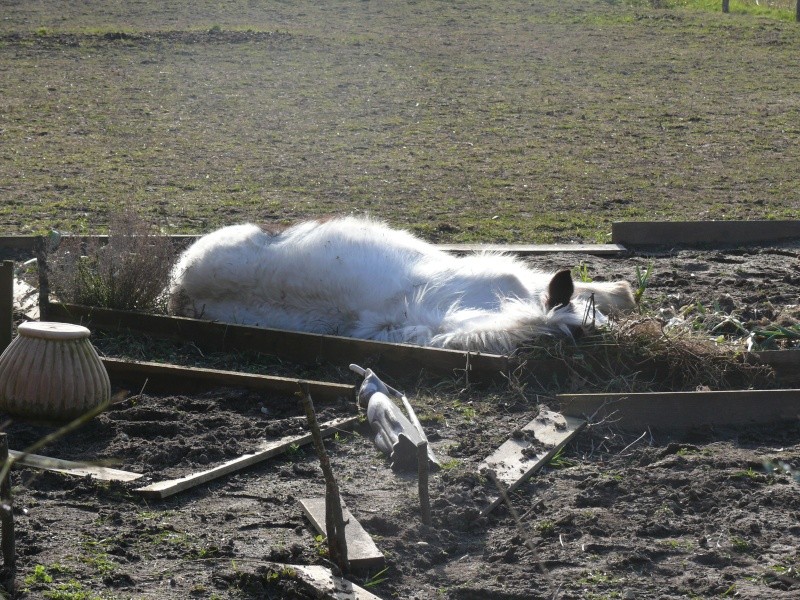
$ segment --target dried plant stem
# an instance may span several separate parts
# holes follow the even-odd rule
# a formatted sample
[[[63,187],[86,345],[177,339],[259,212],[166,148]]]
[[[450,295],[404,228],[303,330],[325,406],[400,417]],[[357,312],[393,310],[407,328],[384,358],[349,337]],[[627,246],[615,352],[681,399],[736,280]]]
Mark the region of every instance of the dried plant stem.
[[[302,400],[317,454],[319,458],[326,484],[326,530],[329,559],[345,574],[349,573],[349,565],[345,532],[345,527],[338,485],[334,476],[324,445],[307,382],[298,382],[302,392]]]
[[[424,441],[417,445],[418,471],[418,490],[421,513],[421,519],[423,524],[429,526],[432,524],[429,490],[429,473],[428,442]]]
[[[3,576],[2,583],[6,590],[12,590],[16,571],[15,550],[15,539],[13,509],[8,472],[5,472],[0,484],[0,529],[1,533],[0,546],[3,558]],[[7,464],[9,457],[7,433],[0,433],[0,463]]]

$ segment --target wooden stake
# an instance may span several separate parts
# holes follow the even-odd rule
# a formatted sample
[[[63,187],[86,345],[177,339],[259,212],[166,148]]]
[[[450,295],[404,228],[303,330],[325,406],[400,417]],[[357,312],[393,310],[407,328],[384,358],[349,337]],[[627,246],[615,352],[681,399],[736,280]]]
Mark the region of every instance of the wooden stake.
[[[13,314],[14,292],[14,265],[13,261],[3,261],[0,265],[0,353],[11,343],[13,334]]]
[[[7,470],[6,475],[0,482],[0,528],[2,535],[0,542],[3,559],[3,581],[7,590],[14,589],[7,584],[13,583],[16,569],[15,558],[15,540],[13,511],[9,480],[10,474]],[[0,433],[0,464],[5,465],[9,459],[7,433]]]
[[[308,390],[308,384],[304,382],[298,382],[301,388],[303,396],[302,400],[311,433],[325,479],[326,485],[326,530],[329,558],[346,575],[349,571],[344,519],[338,485],[335,479],[324,445],[317,421],[312,399]]]
[[[417,445],[418,471],[418,491],[421,513],[421,520],[424,525],[430,526],[432,523],[429,493],[429,475],[428,444],[426,440]]]
[[[49,315],[48,311],[49,307],[50,287],[49,285],[46,243],[46,238],[42,238],[37,251],[37,265],[39,288],[39,308],[40,320],[47,321]]]

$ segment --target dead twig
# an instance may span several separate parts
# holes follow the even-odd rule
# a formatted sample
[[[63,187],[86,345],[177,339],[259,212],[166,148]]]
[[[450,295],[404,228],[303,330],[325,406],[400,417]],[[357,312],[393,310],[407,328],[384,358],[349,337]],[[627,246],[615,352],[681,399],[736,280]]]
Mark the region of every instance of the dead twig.
[[[12,500],[8,472],[5,472],[0,484],[0,529],[1,533],[0,546],[3,558],[2,584],[6,591],[13,591],[16,572],[15,549],[15,536]],[[0,463],[7,464],[9,459],[9,453],[7,433],[0,433]]]
[[[334,476],[318,425],[312,399],[309,392],[309,387],[307,382],[298,381],[302,395],[302,401],[317,454],[319,458],[326,484],[326,532],[329,557],[333,564],[337,566],[343,575],[349,573],[349,565],[345,532],[345,527],[338,485]]]

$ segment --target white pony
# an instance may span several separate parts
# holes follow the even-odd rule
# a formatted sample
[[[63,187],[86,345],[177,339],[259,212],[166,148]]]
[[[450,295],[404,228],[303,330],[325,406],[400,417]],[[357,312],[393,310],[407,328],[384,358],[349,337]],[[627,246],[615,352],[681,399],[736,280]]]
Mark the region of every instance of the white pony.
[[[606,322],[604,313],[628,310],[635,306],[630,285],[625,282],[591,283],[574,282],[568,270],[544,274],[511,256],[492,252],[455,257],[408,233],[367,218],[345,217],[324,221],[303,222],[281,232],[268,232],[252,224],[229,226],[202,237],[184,252],[174,267],[169,306],[173,314],[248,325],[427,346],[507,354],[539,335],[572,336],[588,324]]]

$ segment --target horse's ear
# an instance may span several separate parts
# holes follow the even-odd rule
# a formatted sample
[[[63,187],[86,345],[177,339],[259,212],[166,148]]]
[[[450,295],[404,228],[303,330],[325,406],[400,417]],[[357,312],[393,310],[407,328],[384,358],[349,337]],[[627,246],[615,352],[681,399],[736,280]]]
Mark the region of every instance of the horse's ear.
[[[574,286],[570,270],[564,269],[556,273],[552,278],[548,286],[548,292],[546,306],[548,310],[561,306],[567,305],[571,300],[574,290]]]

